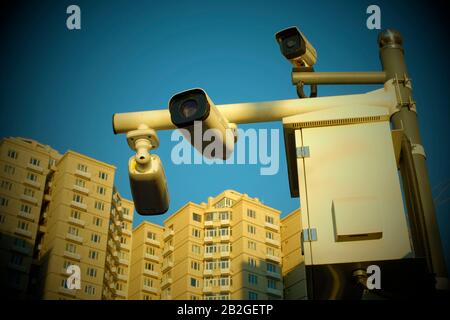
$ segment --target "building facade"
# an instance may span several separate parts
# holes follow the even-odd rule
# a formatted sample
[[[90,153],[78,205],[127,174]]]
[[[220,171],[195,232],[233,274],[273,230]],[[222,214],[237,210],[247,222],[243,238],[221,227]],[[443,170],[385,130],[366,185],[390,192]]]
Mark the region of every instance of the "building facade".
[[[49,147],[32,140],[19,138],[6,138],[1,141],[0,165],[1,169],[0,216],[1,245],[0,265],[2,269],[1,292],[9,295],[13,293],[22,298],[65,299],[127,299],[132,219],[134,207],[132,202],[121,198],[113,186],[116,167],[69,150],[63,156]],[[67,270],[71,264],[79,268],[81,283],[80,289],[69,289],[67,282],[68,277]]]

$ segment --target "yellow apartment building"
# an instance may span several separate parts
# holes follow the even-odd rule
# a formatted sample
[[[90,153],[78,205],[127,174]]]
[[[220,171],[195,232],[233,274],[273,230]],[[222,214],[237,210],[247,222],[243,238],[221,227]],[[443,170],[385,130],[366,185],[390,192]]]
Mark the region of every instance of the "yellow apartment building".
[[[56,170],[54,165],[61,156],[50,147],[29,139],[17,138],[5,138],[0,141],[0,287],[2,296],[21,298],[26,298],[35,244],[38,237],[39,221],[40,215],[44,201],[44,196],[47,176]]]
[[[283,299],[283,284],[281,274],[281,244],[279,211],[265,205],[256,198],[230,190],[226,190],[215,198],[210,197],[207,203],[196,204],[189,202],[164,221],[164,225],[161,294],[162,299]]]
[[[49,147],[32,140],[19,138],[6,138],[1,140],[0,165],[0,226],[1,236],[0,243],[1,293],[9,296],[13,294],[23,298],[64,299],[127,299],[130,252],[132,243],[131,235],[134,207],[132,202],[120,197],[113,185],[115,170],[114,166],[69,150],[63,156]],[[68,265],[77,265],[80,269],[81,289],[68,289],[66,280],[70,276],[66,273]]]
[[[302,248],[301,239],[302,233],[301,212],[298,208],[281,219],[282,230],[281,234],[282,262],[282,271],[284,286],[284,299],[290,300],[307,299],[306,278],[304,260],[302,253]]]
[[[161,269],[163,241],[163,227],[144,220],[139,226],[134,229],[132,234],[133,240],[131,254],[131,260],[129,280],[129,299],[136,300],[159,300],[161,297],[161,287],[165,285],[161,278]]]

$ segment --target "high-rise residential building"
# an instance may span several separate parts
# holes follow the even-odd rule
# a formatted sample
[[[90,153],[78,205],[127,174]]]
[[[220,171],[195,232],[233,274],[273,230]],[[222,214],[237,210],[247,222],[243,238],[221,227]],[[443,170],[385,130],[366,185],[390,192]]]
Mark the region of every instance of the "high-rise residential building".
[[[2,296],[21,298],[26,298],[36,239],[40,237],[39,226],[40,213],[45,202],[46,180],[55,170],[55,163],[60,157],[58,152],[49,147],[32,140],[19,138],[5,138],[0,141],[0,287]]]
[[[304,257],[302,251],[302,245],[301,240],[302,234],[301,213],[300,209],[296,209],[281,219],[282,230],[281,234],[282,262],[282,271],[284,286],[284,298],[290,300],[307,299],[306,280]]]
[[[163,241],[163,227],[146,221],[145,221],[133,230],[133,238],[131,254],[131,260],[129,280],[129,299],[136,300],[157,300],[161,299],[161,287],[165,287],[167,283],[166,279],[162,280],[161,275],[161,269]]]
[[[9,294],[16,292],[23,297],[54,299],[126,299],[128,291],[127,283],[131,244],[131,229],[134,207],[132,202],[120,197],[113,184],[116,167],[72,151],[60,155],[55,150],[31,140],[18,138],[2,138],[0,163],[1,169],[0,213],[1,247],[0,257],[2,272],[1,292]],[[71,264],[80,269],[81,288],[77,289],[68,288],[67,280],[69,276],[66,271]]]
[[[257,199],[228,189],[215,198],[209,197],[208,203],[196,204],[189,202],[164,221],[162,273],[161,299],[283,299],[283,286],[281,274],[281,260],[280,211],[264,205]]]

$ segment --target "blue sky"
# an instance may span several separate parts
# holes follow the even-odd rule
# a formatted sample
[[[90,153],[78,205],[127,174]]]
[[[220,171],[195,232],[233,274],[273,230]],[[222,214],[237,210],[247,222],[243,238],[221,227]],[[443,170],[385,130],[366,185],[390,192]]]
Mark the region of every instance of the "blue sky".
[[[382,1],[108,1],[37,1],[21,2],[8,10],[0,6],[1,42],[0,63],[0,136],[21,136],[35,139],[62,152],[71,149],[117,166],[116,185],[124,197],[130,197],[127,172],[127,160],[132,154],[127,145],[125,137],[112,135],[111,119],[112,113],[167,108],[168,99],[175,93],[193,87],[203,87],[217,104],[296,98],[295,90],[290,83],[291,66],[280,54],[274,35],[278,30],[294,25],[298,25],[318,51],[318,62],[315,67],[317,71],[363,71],[380,69],[377,44],[378,31],[366,29],[366,7],[371,4],[379,4],[382,14],[382,28],[392,27],[401,31],[404,38],[406,59],[413,82],[419,114],[420,127],[428,157],[431,183],[439,194],[439,185],[450,181],[448,136],[450,131],[448,102],[443,95],[449,91],[448,27],[437,22],[446,20],[444,7],[437,2],[432,7],[425,2]],[[160,132],[161,147],[156,151],[165,165],[171,200],[169,212],[165,215],[145,219],[159,223],[187,201],[201,202],[229,188],[260,198],[264,203],[279,209],[285,214],[299,206],[299,199],[290,199],[283,145],[280,151],[280,172],[273,176],[260,176],[258,165],[236,166],[174,166],[170,160],[170,152],[175,143],[170,141],[170,132]],[[438,216],[448,262],[450,249],[449,226],[450,215],[448,202],[438,206]],[[66,7],[71,4],[80,5],[82,14],[82,29],[77,31],[66,30]],[[319,96],[365,92],[375,87],[321,86]],[[280,123],[264,123],[256,125],[246,125],[241,128],[282,128]],[[141,222],[143,217],[135,215],[135,223]],[[445,199],[449,194],[447,190],[441,198]]]

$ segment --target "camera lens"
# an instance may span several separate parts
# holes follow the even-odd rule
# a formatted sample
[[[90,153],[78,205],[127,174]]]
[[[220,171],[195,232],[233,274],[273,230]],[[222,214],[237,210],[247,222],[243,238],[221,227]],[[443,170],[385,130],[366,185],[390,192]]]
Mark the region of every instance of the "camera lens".
[[[180,108],[180,112],[182,113],[185,118],[189,118],[194,115],[197,111],[198,109],[198,105],[197,101],[193,100],[194,99],[190,99],[183,102]]]

